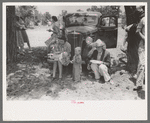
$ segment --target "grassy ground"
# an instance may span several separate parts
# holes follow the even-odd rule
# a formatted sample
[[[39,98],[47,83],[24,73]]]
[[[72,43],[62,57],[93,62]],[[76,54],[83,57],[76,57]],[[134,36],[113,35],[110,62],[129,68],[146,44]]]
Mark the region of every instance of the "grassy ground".
[[[114,66],[111,72],[111,76],[114,82],[114,85],[110,85],[109,83],[103,83],[105,82],[98,83],[94,82],[94,79],[87,76],[85,70],[83,71],[82,80],[80,83],[74,83],[69,75],[64,73],[68,70],[64,69],[63,74],[63,79],[64,83],[62,87],[58,81],[51,82],[52,64],[47,63],[45,56],[46,56],[46,47],[44,43],[49,37],[51,34],[46,31],[47,27],[36,27],[38,28],[27,30],[27,31],[33,51],[32,53],[28,53],[27,45],[25,45],[26,49],[26,53],[24,57],[19,54],[17,63],[11,64],[7,64],[7,99],[10,100],[140,100],[142,96],[133,90],[135,84],[130,80],[130,76],[124,69],[124,65],[120,63],[120,66]],[[121,57],[126,56],[120,51],[120,47],[124,36],[124,31],[119,27],[118,44],[117,48],[113,49],[108,49],[111,53],[112,58],[117,60]]]

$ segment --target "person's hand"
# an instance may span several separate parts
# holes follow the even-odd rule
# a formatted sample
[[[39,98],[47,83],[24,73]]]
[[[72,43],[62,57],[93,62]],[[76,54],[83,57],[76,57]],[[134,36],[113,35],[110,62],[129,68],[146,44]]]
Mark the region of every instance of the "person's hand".
[[[73,64],[73,60],[69,62],[71,63],[72,64]]]

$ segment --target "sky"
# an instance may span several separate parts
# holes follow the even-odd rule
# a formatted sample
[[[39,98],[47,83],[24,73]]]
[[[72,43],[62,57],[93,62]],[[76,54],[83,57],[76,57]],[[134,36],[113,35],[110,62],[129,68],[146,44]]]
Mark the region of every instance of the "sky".
[[[54,15],[57,16],[62,13],[62,10],[67,10],[68,13],[73,12],[75,12],[79,9],[83,10],[84,11],[85,11],[92,6],[47,6],[43,5],[45,6],[37,6],[37,10],[42,13],[49,12],[53,17]],[[121,5],[121,10],[124,11],[124,7],[122,6]]]

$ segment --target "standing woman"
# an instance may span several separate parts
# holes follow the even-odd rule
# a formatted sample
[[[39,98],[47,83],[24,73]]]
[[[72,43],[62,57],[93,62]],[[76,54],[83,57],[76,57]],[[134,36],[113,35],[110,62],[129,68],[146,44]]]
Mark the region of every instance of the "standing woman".
[[[21,29],[23,29],[23,27],[19,22],[19,16],[16,16],[15,26],[16,28],[16,34],[17,46],[19,49],[19,53],[23,55],[24,55],[24,51],[25,53],[24,48],[24,41],[22,36]]]
[[[137,71],[136,78],[136,87],[133,89],[138,91],[143,90],[145,90],[144,79],[145,81],[145,10],[144,6],[138,6],[136,9],[136,13],[137,11],[136,15],[138,16],[139,21],[136,32],[137,35],[140,39],[138,50],[139,60]]]
[[[48,30],[49,32],[53,32],[53,34],[51,36],[45,43],[47,46],[47,53],[50,53],[51,49],[51,45],[55,43],[56,43],[57,38],[60,36],[60,31],[58,21],[57,23],[58,20],[56,16],[52,16],[52,29]]]
[[[31,48],[28,36],[27,37],[26,29],[27,29],[22,17],[19,19],[19,23],[24,27],[21,29],[22,36],[25,44],[26,42],[29,48],[29,52],[31,52]]]

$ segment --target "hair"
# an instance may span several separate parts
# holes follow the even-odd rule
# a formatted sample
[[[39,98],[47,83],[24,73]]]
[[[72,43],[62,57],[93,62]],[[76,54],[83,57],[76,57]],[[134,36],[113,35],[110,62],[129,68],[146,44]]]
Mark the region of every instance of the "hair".
[[[52,16],[52,18],[55,22],[58,21],[57,17],[56,16]]]
[[[145,12],[145,6],[142,6],[142,8]]]
[[[144,10],[142,11],[140,11],[136,9],[134,13],[135,21],[135,23],[139,23],[142,17],[143,18],[145,15],[145,6],[140,7]]]
[[[58,39],[64,40],[64,42],[66,42],[66,38],[63,34],[60,38],[59,36]]]

